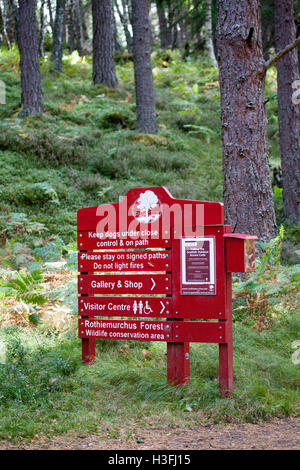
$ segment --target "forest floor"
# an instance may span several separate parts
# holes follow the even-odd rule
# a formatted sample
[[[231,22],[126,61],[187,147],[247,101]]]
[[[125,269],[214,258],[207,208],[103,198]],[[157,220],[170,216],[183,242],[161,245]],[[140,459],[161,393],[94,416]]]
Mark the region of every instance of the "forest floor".
[[[300,417],[287,417],[289,418],[276,419],[260,424],[244,423],[246,424],[204,425],[198,427],[175,429],[169,427],[141,429],[135,429],[129,441],[121,438],[115,439],[110,439],[105,436],[105,432],[87,435],[83,434],[58,436],[51,438],[41,437],[34,440],[29,444],[21,444],[15,445],[6,441],[0,442],[0,450],[300,450]]]
[[[299,312],[300,266],[300,227],[286,222],[283,215],[282,187],[273,186],[277,225],[284,227],[284,238],[268,244],[266,256],[257,263],[257,271],[244,283],[234,278],[233,325],[235,390],[233,398],[220,400],[218,386],[218,349],[215,344],[192,344],[191,349],[191,384],[187,387],[169,387],[166,383],[166,344],[155,342],[116,342],[96,341],[96,362],[90,368],[81,363],[81,344],[78,338],[76,277],[77,271],[76,213],[79,208],[115,202],[132,187],[165,186],[175,198],[205,201],[222,201],[223,184],[219,84],[216,70],[201,56],[184,62],[179,51],[154,51],[152,55],[159,134],[154,136],[138,134],[135,129],[134,73],[132,61],[120,61],[117,65],[119,89],[115,91],[91,85],[92,58],[65,55],[62,75],[54,76],[50,72],[49,53],[41,64],[45,112],[41,115],[20,120],[21,94],[18,50],[14,48],[0,55],[0,78],[6,85],[7,104],[0,109],[0,151],[1,167],[0,200],[0,450],[43,449],[71,450],[292,449],[300,449],[299,369],[295,360],[300,332]],[[266,90],[271,169],[280,166],[277,106],[277,83],[275,71],[270,70],[267,75]]]

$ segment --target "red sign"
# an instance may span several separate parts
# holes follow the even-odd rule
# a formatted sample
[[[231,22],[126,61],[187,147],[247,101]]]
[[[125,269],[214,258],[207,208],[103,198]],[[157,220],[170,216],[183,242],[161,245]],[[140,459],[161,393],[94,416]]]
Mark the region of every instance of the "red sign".
[[[95,338],[122,340],[167,341],[167,383],[179,385],[189,382],[189,342],[217,343],[219,347],[219,384],[222,395],[227,395],[233,387],[232,320],[232,301],[231,272],[253,270],[255,255],[253,237],[240,234],[231,234],[231,227],[224,224],[223,203],[176,199],[163,187],[148,188],[132,188],[120,203],[106,204],[77,210],[78,247],[78,278],[79,336],[82,341],[82,357],[85,362],[92,362],[95,357]],[[145,321],[151,318],[163,318],[170,321]]]
[[[218,322],[199,322],[195,324],[195,322],[181,322],[177,321],[173,322],[161,321],[121,320],[100,319],[92,318],[81,318],[79,321],[79,338],[88,338],[95,337],[105,339],[130,340],[151,341],[199,342],[218,343],[226,343],[225,327],[224,323]]]
[[[225,322],[189,322],[184,321],[182,322],[171,322],[174,324],[173,328],[173,341],[184,342],[190,342],[213,343],[226,343],[226,327]]]
[[[110,317],[114,316],[123,317],[172,317],[172,303],[171,298],[145,297],[81,297],[79,300],[79,314],[83,316],[87,315],[91,317],[96,316],[106,316]]]
[[[100,232],[89,230],[89,231],[78,232],[78,250],[96,250],[127,249],[151,248],[164,247],[170,247],[171,243],[171,239],[169,237],[164,239],[159,236],[158,230],[150,231],[149,239],[146,236],[148,230],[134,231],[129,231],[130,236],[127,238],[121,238],[124,232],[119,232],[115,231],[111,232]]]
[[[78,253],[78,269],[82,272],[103,272],[146,271],[171,271],[171,254],[169,250],[144,251],[120,251],[90,252]]]
[[[171,237],[169,233],[171,229],[175,230],[179,238],[186,236],[196,236],[195,226],[224,225],[224,208],[222,203],[217,202],[175,199],[165,187],[155,187],[153,188],[131,188],[120,203],[104,204],[77,210],[77,228],[78,232],[90,231],[99,233],[99,240],[104,238],[102,234],[106,234],[105,239],[119,238],[125,240],[143,238],[152,239],[155,235],[162,239]],[[108,246],[98,246],[90,249],[109,248]],[[78,249],[89,249],[80,247]]]
[[[171,329],[170,322],[156,321],[144,321],[122,320],[102,320],[94,319],[79,319],[79,338],[96,338],[122,340],[156,341],[167,341],[171,340],[171,335],[170,333]]]
[[[115,274],[109,275],[86,275],[82,274],[78,276],[78,292],[81,294],[171,294],[171,274],[130,275],[128,274],[120,275]]]

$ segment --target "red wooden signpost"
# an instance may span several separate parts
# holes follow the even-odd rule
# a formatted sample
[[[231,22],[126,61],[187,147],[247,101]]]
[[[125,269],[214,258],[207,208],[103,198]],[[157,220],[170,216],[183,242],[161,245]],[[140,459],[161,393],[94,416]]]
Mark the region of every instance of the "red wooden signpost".
[[[78,286],[79,336],[82,341],[82,360],[89,363],[95,360],[95,338],[122,340],[157,341],[167,341],[167,379],[169,384],[181,385],[190,382],[190,365],[189,342],[215,343],[219,345],[219,381],[221,395],[226,396],[233,390],[232,341],[232,301],[231,272],[255,270],[255,257],[254,236],[242,234],[232,234],[230,226],[224,224],[223,207],[221,203],[174,199],[164,187],[131,189],[120,203],[80,209],[78,213]]]

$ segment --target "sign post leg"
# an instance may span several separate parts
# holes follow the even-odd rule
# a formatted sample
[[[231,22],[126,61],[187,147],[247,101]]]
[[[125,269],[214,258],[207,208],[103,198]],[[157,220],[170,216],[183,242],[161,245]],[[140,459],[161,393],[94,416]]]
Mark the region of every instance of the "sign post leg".
[[[186,384],[190,382],[190,362],[189,343],[179,342],[178,343],[174,342],[175,343],[167,343],[167,381],[169,385],[182,385]]]
[[[82,361],[86,363],[93,363],[95,360],[95,338],[82,338]],[[83,297],[86,297],[86,294],[82,294],[81,297],[81,303],[83,299]],[[80,272],[80,275],[87,274],[86,272]],[[82,253],[86,252],[86,250],[81,250],[80,253]],[[83,319],[88,317],[83,316],[82,315],[82,321]]]
[[[220,392],[221,396],[226,397],[230,396],[230,395],[233,390],[233,372],[232,349],[232,343],[228,343],[224,344],[219,344],[219,380]]]
[[[82,341],[82,361],[86,363],[93,363],[95,360],[95,338],[83,338]]]
[[[226,320],[224,320],[226,333],[226,343],[219,343],[219,382],[220,392],[221,396],[226,397],[230,396],[230,395],[233,390],[233,351],[232,328],[232,277],[231,273],[226,273]]]

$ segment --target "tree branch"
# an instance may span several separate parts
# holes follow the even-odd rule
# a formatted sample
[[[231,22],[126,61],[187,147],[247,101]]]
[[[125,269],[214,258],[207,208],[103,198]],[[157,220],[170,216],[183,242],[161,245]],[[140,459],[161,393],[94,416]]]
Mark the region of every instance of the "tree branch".
[[[275,55],[265,62],[265,69],[267,70],[275,64],[286,54],[291,51],[300,44],[300,35],[294,42],[290,44],[280,51]]]

